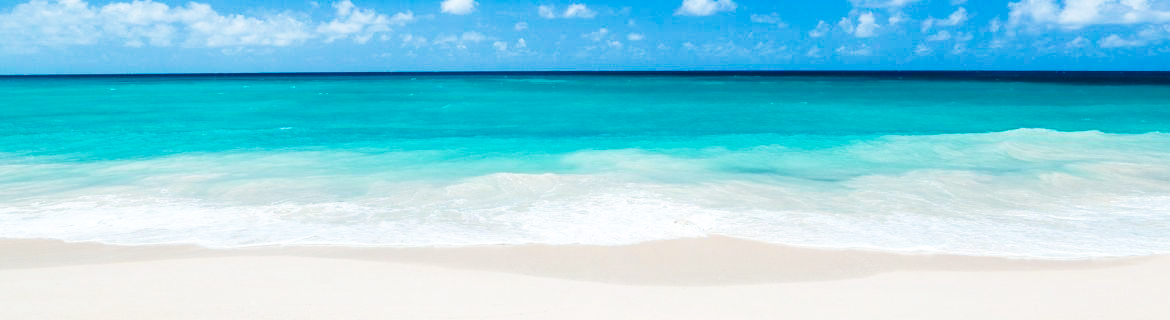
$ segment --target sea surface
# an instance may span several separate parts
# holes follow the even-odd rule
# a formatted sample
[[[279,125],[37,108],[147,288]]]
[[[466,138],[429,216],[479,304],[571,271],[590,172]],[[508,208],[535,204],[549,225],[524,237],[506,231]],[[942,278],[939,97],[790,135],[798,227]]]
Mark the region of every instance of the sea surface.
[[[1061,259],[1170,254],[1170,75],[899,73],[487,73],[483,74],[298,74],[0,77],[0,238],[45,238],[133,245],[184,243],[220,248],[268,245],[453,246],[509,244],[582,244],[615,245],[717,234],[795,246],[869,249],[883,251]]]

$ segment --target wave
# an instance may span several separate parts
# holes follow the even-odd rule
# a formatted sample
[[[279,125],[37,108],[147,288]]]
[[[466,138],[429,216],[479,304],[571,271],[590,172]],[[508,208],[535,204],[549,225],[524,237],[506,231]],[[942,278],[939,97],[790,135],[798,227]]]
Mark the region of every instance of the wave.
[[[809,143],[817,137],[794,138],[803,143],[777,143],[744,148],[703,147],[585,150],[563,153],[467,154],[454,150],[406,151],[385,150],[247,151],[173,155],[146,159],[79,162],[8,154],[0,158],[0,238],[46,238],[126,244],[191,243],[211,247],[308,244],[395,246],[452,246],[498,244],[587,244],[610,245],[717,234],[798,246],[869,249],[886,251],[1042,258],[1083,258],[1170,253],[1170,162],[1170,136],[1162,133],[1126,134],[1023,129],[997,133],[842,138],[824,143]]]

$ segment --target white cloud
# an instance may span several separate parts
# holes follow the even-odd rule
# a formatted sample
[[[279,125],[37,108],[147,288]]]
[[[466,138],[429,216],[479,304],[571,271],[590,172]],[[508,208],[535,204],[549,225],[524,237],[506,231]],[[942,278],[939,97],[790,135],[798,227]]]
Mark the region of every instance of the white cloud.
[[[854,25],[852,19],[845,17],[838,21],[837,26],[846,33],[854,35],[855,37],[864,38],[872,37],[876,35],[876,31],[881,27],[876,22],[875,14],[868,12],[858,15],[858,24]],[[814,36],[810,31],[810,36],[818,37],[824,34],[820,33]],[[818,22],[818,30],[822,27]]]
[[[477,31],[467,31],[457,35],[446,34],[436,37],[432,42],[433,44],[443,46],[453,46],[459,49],[468,49],[467,44],[477,43],[491,39],[487,36]]]
[[[528,29],[529,26],[527,22],[517,22],[514,26],[514,30],[518,31],[522,31]]]
[[[153,2],[134,2],[130,3],[112,3],[103,7],[98,11],[97,16],[106,18],[100,29],[117,37],[126,38],[124,45],[132,47],[140,47],[145,45],[144,40],[153,46],[163,47],[171,45],[178,31],[170,22],[174,20],[172,11],[182,10],[182,8],[173,10],[165,4]]]
[[[909,19],[904,13],[900,12],[896,12],[896,13],[891,15],[887,20],[889,24],[891,26],[899,24]]]
[[[862,38],[873,37],[880,26],[876,22],[876,20],[873,13],[864,13],[858,17],[858,24],[854,32],[854,36]]]
[[[836,49],[835,52],[841,55],[848,56],[867,56],[872,55],[873,51],[868,45],[863,44],[855,48],[849,48],[845,46],[841,46]]]
[[[966,43],[957,43],[951,48],[953,49],[949,52],[953,55],[960,55],[964,54],[967,50],[967,46]]]
[[[838,28],[842,29],[846,33],[853,34],[855,30],[855,27],[851,19],[847,17],[843,17],[837,24]]]
[[[1086,47],[1090,45],[1090,41],[1086,38],[1082,36],[1079,36],[1074,39],[1066,43],[1065,47],[1070,49],[1075,48],[1081,48]]]
[[[775,12],[768,15],[750,14],[750,19],[753,23],[772,24],[776,25],[781,28],[784,28],[788,26],[779,16],[779,14]]]
[[[584,4],[572,4],[563,12],[563,17],[568,18],[594,18],[597,14],[596,12],[590,9]]]
[[[612,48],[616,48],[619,49],[623,47],[623,46],[622,42],[616,40],[612,40],[607,42],[607,45]]]
[[[1126,39],[1116,34],[1111,34],[1111,35],[1098,41],[1098,45],[1103,48],[1110,48],[1133,47],[1145,46],[1147,43],[1146,41],[1139,39]]]
[[[992,32],[993,33],[998,33],[1001,29],[1003,25],[1003,22],[997,18],[990,21],[988,25],[988,31]]]
[[[848,0],[854,7],[865,8],[901,8],[920,0]]]
[[[632,41],[640,41],[645,39],[645,35],[638,33],[629,33],[627,36],[627,40]]]
[[[183,45],[195,47],[256,46],[287,46],[301,43],[316,36],[308,31],[307,23],[286,15],[280,15],[264,18],[257,18],[238,15],[222,16],[211,10],[210,6],[194,3],[188,3],[188,12],[179,14],[190,20],[185,26],[190,30],[189,36]]]
[[[428,43],[428,38],[420,36],[415,36],[411,34],[405,34],[401,36],[402,42],[403,47],[411,46],[416,48],[424,46]]]
[[[441,12],[456,15],[466,15],[473,12],[478,3],[473,0],[443,0],[440,4]]]
[[[1021,0],[1021,1],[1009,3],[1009,26],[1033,25],[1046,26],[1054,26],[1066,29],[1077,29],[1093,25],[1125,25],[1170,22],[1170,9],[1165,1],[1151,0],[1066,0],[1061,3],[1054,0]]]
[[[538,8],[538,13],[542,18],[549,19],[553,19],[557,18],[554,7],[547,5],[539,5]]]
[[[944,19],[937,19],[932,17],[927,19],[922,22],[922,31],[925,32],[936,26],[943,27],[952,27],[964,24],[969,18],[966,8],[961,7]]]
[[[601,40],[605,38],[609,34],[609,30],[606,28],[602,28],[597,31],[581,35],[584,38],[589,39],[596,42]]]
[[[822,56],[822,49],[819,47],[812,47],[807,51],[805,55],[809,57],[818,58]]]
[[[493,41],[492,46],[496,51],[499,56],[509,56],[530,55],[534,53],[527,49],[527,41],[523,38],[519,38],[514,42],[510,43],[505,41]]]
[[[549,5],[542,5],[538,6],[538,15],[543,18],[547,19],[566,18],[574,18],[591,19],[597,16],[597,12],[589,8],[584,4],[575,3],[570,5],[562,12],[558,15],[556,7]]]
[[[474,31],[468,31],[463,33],[460,37],[460,41],[479,42],[487,39],[487,37],[481,33]]]
[[[175,45],[198,48],[212,48],[254,46],[271,46],[278,47],[296,45],[314,39],[330,42],[348,37],[359,43],[365,43],[379,33],[390,31],[390,26],[400,26],[415,21],[412,12],[401,12],[389,17],[369,9],[358,8],[349,0],[334,3],[334,16],[332,20],[315,25],[302,15],[291,13],[282,13],[264,16],[248,16],[237,14],[220,14],[206,4],[191,1],[180,8],[149,0],[110,3],[98,8],[80,0],[64,0],[53,2],[36,0],[18,5],[8,12],[0,12],[0,47],[7,51],[22,52],[36,52],[39,48],[94,44],[103,41],[111,41],[130,47],[152,46],[163,47]],[[233,50],[222,51],[233,53],[262,52],[255,50]]]
[[[791,58],[792,54],[789,50],[788,46],[780,44],[774,41],[761,41],[756,43],[752,50],[758,56],[766,56],[787,58]]]
[[[825,36],[828,32],[830,28],[829,24],[822,20],[820,20],[814,29],[808,32],[809,37],[813,38],[817,38]]]
[[[391,16],[389,21],[391,25],[400,26],[404,26],[409,23],[417,21],[417,19],[410,10],[405,12],[399,12]]]
[[[357,9],[351,1],[344,0],[333,4],[336,11],[336,18],[329,22],[323,23],[317,27],[316,31],[325,37],[324,42],[329,42],[350,37],[357,43],[366,43],[375,33],[391,31],[389,26],[392,22],[391,18],[372,10]],[[408,12],[395,14],[394,24],[403,25],[414,20],[413,13]]]
[[[95,44],[101,41],[113,41],[130,47],[151,46],[163,47],[177,44],[189,47],[270,46],[287,46],[301,43],[318,36],[309,28],[309,23],[288,14],[278,14],[261,17],[238,15],[221,15],[205,4],[191,2],[182,7],[171,7],[165,4],[151,1],[115,2],[99,7],[90,6],[86,1],[68,0],[52,2],[36,0],[17,5],[9,12],[0,13],[0,48],[17,52],[34,52],[43,47],[52,47]]]
[[[713,57],[731,57],[735,56],[742,57],[753,57],[757,55],[752,49],[743,47],[730,40],[723,42],[710,42],[700,45],[696,45],[690,42],[684,43],[683,48],[702,56]]]
[[[914,53],[919,56],[927,56],[933,54],[933,49],[932,49],[924,44],[918,44],[915,48]]]
[[[734,11],[738,5],[731,0],[683,0],[681,6],[675,11],[674,15],[695,16],[709,16],[721,12],[727,12]]]
[[[926,41],[943,41],[950,40],[952,37],[951,33],[946,30],[943,30],[939,32],[930,36],[926,37]]]

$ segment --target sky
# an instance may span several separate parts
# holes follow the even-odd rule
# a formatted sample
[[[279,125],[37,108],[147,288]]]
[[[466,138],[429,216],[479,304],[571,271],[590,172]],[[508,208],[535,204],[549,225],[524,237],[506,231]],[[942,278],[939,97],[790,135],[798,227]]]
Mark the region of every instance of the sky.
[[[605,0],[551,1],[483,0],[193,0],[0,0],[0,74],[462,71],[609,70],[1170,70],[1170,0],[659,0],[629,1]]]

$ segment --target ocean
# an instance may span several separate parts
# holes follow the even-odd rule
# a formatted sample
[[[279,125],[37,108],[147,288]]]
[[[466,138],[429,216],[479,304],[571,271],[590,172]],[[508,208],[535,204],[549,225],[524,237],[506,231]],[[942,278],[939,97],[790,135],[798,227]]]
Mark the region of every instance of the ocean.
[[[0,77],[0,238],[42,238],[130,245],[183,243],[222,249],[266,245],[461,246],[512,244],[574,244],[617,245],[667,239],[722,235],[793,246],[1048,259],[1073,259],[1170,254],[1170,74],[1152,73],[670,73],[270,74]]]

